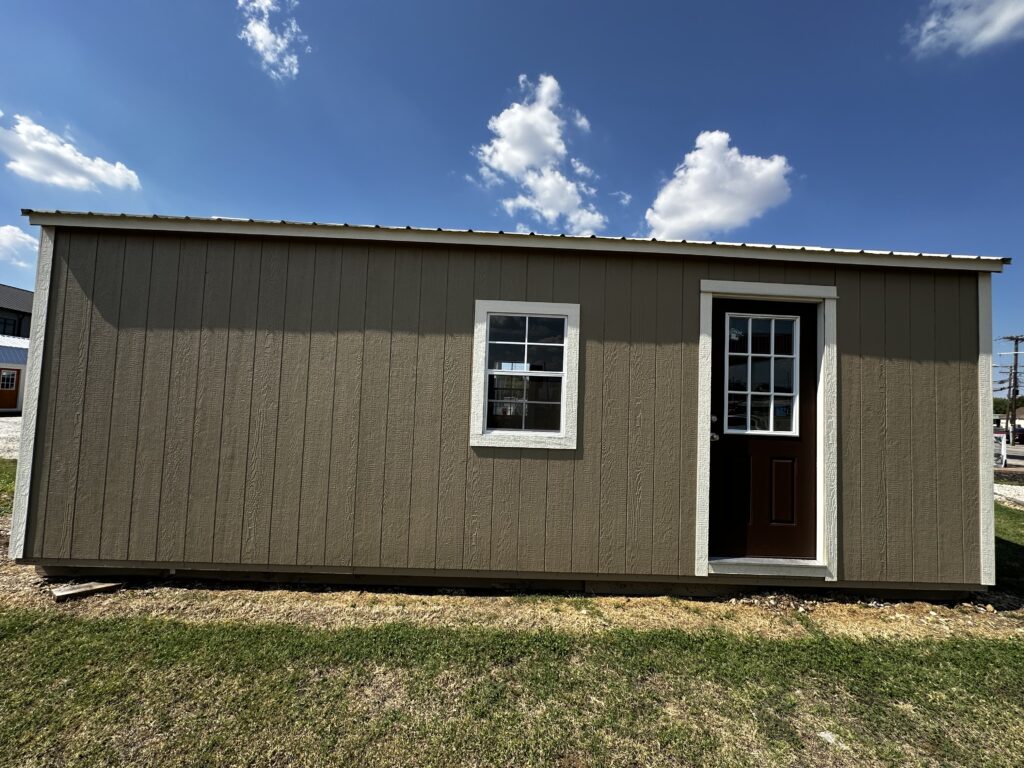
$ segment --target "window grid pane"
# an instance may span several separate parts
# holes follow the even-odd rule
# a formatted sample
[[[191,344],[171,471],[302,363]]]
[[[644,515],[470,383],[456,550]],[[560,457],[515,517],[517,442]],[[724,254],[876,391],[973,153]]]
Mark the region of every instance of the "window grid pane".
[[[561,430],[566,338],[566,317],[538,315],[489,315],[487,339],[487,371],[486,426],[487,430],[556,432]]]
[[[725,353],[727,406],[725,427],[727,432],[766,433],[776,432],[791,433],[795,431],[795,417],[797,364],[796,348],[797,319],[787,317],[735,315],[727,313],[727,349]]]

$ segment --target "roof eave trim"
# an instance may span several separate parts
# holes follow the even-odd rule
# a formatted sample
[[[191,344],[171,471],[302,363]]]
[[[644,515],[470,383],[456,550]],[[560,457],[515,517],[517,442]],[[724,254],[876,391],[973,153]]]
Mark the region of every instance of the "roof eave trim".
[[[25,209],[23,213],[32,225],[116,229],[156,232],[174,232],[221,235],[296,237],[401,243],[582,251],[659,255],[696,256],[806,263],[840,264],[855,266],[879,266],[988,272],[1000,272],[1010,259],[995,257],[842,251],[809,247],[679,242],[636,239],[589,238],[552,235],[399,228],[353,225],[196,218],[150,217],[127,215],[36,211]]]

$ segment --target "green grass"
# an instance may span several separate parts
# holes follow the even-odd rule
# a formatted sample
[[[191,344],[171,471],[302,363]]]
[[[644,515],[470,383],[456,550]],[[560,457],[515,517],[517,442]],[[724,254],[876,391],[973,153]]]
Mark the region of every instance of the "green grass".
[[[996,503],[995,508],[997,583],[1000,590],[1013,593],[1019,596],[1024,596],[1024,511]]]
[[[706,632],[611,630],[587,635],[388,624],[331,631],[290,625],[191,624],[155,618],[86,618],[58,610],[0,609],[0,702],[0,766],[216,766],[707,765],[1020,765],[1024,742],[1024,639],[860,640],[814,631],[795,640]],[[1024,594],[1024,512],[996,505],[997,553],[1000,588]],[[13,463],[0,465],[0,504],[13,483]],[[589,610],[586,600],[562,597],[565,610]],[[523,602],[555,600],[552,596],[523,595]],[[831,746],[818,734],[834,733],[841,743]],[[816,630],[805,615],[795,619]]]
[[[10,515],[12,510],[15,482],[16,469],[17,461],[9,459],[0,459],[0,515]]]
[[[0,611],[0,650],[7,670],[0,680],[5,715],[0,721],[0,765],[497,765],[708,765],[926,763],[1016,765],[1024,747],[1024,641],[862,641],[816,636],[799,640],[776,640],[712,633],[614,631],[580,637],[560,634],[414,627],[400,624],[327,632],[288,626],[191,625],[152,619],[78,619],[54,613]],[[828,730],[840,737],[844,747],[828,746],[817,733]]]

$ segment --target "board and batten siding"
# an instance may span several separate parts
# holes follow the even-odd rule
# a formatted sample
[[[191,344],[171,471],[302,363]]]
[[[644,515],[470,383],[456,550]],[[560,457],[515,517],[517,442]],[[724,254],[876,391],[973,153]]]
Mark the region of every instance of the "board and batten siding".
[[[975,273],[554,251],[540,252],[296,239],[205,237],[57,228],[24,559],[45,563],[273,568],[551,575],[620,578],[692,577],[694,568],[697,370],[701,279],[831,284],[838,290],[839,412],[839,579],[860,582],[979,583],[977,434],[978,291]],[[575,451],[470,447],[468,437],[474,304],[477,298],[580,303],[579,445]]]

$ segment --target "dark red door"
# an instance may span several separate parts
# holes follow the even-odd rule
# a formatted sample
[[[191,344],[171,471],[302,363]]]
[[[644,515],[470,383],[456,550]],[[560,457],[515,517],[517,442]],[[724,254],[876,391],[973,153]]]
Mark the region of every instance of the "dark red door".
[[[709,552],[710,557],[761,557],[814,558],[816,554],[816,439],[817,309],[816,304],[716,298],[713,303],[712,370],[712,423]]]

